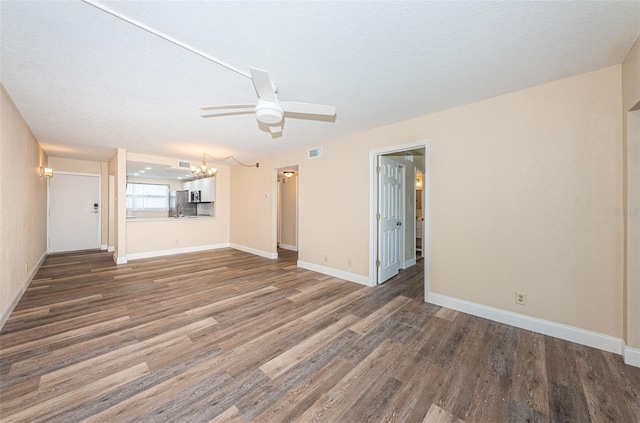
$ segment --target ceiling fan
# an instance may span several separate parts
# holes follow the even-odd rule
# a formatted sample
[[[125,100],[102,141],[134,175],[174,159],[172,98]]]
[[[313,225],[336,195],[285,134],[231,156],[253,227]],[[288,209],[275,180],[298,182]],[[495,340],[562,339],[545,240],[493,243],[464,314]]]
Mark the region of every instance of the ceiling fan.
[[[309,103],[280,101],[277,97],[277,88],[270,78],[268,72],[255,68],[250,68],[250,75],[206,53],[196,49],[143,23],[128,17],[93,0],[81,0],[85,3],[173,44],[188,51],[252,80],[258,96],[257,104],[244,104],[209,106],[199,107],[204,111],[223,111],[219,113],[204,115],[202,117],[209,117],[250,113],[255,113],[257,120],[268,128],[273,137],[282,133],[284,114],[292,118],[313,119],[313,115],[328,118],[335,117],[336,107]],[[250,108],[254,110],[237,110]]]
[[[224,112],[202,115],[202,117],[211,117],[228,115],[232,114],[255,113],[257,120],[261,123],[267,125],[270,132],[275,135],[282,132],[283,124],[283,120],[286,115],[297,118],[312,118],[303,116],[292,116],[295,115],[311,115],[329,117],[335,116],[336,112],[335,106],[331,106],[300,102],[280,101],[277,96],[278,89],[271,79],[267,71],[255,68],[249,68],[253,83],[258,96],[258,100],[256,104],[238,104],[207,106],[200,107],[200,110],[207,111],[222,111]],[[250,108],[253,110],[241,110]]]

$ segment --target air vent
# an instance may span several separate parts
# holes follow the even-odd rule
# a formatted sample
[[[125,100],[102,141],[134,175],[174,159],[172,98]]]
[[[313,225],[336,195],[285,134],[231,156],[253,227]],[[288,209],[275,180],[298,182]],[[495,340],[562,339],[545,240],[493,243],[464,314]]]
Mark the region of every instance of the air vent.
[[[179,167],[182,168],[190,169],[191,165],[190,166],[190,162],[184,161],[179,161]]]
[[[315,147],[317,148],[309,149],[308,152],[307,156],[309,159],[313,158],[317,158],[322,156],[322,147]]]

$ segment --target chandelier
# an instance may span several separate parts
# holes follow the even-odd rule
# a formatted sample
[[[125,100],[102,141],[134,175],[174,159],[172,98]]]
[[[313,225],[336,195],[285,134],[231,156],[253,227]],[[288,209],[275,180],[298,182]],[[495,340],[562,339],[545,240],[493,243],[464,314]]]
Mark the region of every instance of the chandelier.
[[[205,158],[205,153],[203,152],[202,166],[191,166],[191,170],[193,174],[196,178],[209,177],[216,175],[218,168],[208,167]]]

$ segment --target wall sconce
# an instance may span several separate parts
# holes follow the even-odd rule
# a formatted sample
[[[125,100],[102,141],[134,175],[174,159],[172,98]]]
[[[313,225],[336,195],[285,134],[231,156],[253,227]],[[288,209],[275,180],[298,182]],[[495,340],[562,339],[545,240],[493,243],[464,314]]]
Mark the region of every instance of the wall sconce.
[[[50,168],[44,167],[40,167],[40,176],[43,177],[43,176],[49,178],[53,177],[53,170]]]
[[[421,180],[416,180],[416,189],[422,189],[423,184]]]

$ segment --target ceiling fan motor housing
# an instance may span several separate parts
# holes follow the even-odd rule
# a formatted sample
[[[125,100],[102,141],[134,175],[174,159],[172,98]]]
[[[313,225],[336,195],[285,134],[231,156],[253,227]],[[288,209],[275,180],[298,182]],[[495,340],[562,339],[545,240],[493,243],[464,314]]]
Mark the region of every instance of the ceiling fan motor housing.
[[[284,112],[278,103],[271,102],[259,99],[255,109],[256,117],[258,121],[266,124],[274,124],[278,123],[282,121]]]

